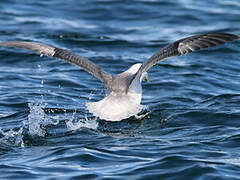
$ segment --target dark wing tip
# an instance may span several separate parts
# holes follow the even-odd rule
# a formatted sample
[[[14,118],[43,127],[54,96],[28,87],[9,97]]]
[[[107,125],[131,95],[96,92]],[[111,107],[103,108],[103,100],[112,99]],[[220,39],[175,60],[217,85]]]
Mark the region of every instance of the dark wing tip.
[[[231,42],[231,41],[239,39],[240,37],[237,35],[225,33],[208,33],[210,34],[206,34],[193,36],[179,40],[174,43],[178,50],[179,54],[180,55],[203,49],[212,47],[223,44],[227,42]]]

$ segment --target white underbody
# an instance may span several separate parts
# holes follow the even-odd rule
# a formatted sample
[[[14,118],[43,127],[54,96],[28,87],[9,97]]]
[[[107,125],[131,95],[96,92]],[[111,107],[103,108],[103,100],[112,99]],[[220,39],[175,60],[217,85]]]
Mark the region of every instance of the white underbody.
[[[96,117],[109,121],[119,121],[123,119],[129,118],[129,117],[137,115],[145,106],[141,105],[142,91],[142,89],[140,79],[137,79],[136,81],[132,83],[129,90],[127,94],[125,93],[118,93],[112,92],[109,94],[103,99],[97,102],[90,102],[86,103],[86,106],[89,112],[93,114]]]

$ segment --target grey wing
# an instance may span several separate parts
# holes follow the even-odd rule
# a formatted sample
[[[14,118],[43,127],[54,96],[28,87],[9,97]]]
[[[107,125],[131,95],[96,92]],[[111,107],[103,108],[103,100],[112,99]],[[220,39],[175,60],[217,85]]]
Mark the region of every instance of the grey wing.
[[[136,76],[140,77],[142,73],[145,72],[160,61],[166,58],[173,56],[178,56],[189,53],[206,48],[214,47],[215,46],[238,39],[239,39],[239,36],[233,34],[221,33],[212,33],[210,34],[206,34],[193,36],[179,40],[173,43],[166,46],[160,50],[151,57],[146,61],[143,63]]]
[[[102,81],[106,87],[109,87],[110,83],[112,79],[112,75],[108,74],[97,65],[89,60],[73,53],[67,50],[62,49],[52,46],[44,44],[34,42],[16,41],[9,41],[5,42],[0,42],[0,46],[4,46],[18,48],[32,50],[44,55],[53,57],[59,59],[63,60],[69,63],[74,64],[83,68],[83,69]]]

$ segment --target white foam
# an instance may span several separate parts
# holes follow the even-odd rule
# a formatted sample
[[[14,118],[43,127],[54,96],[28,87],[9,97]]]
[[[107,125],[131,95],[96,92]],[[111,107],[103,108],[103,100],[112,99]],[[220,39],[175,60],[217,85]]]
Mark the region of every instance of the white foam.
[[[85,119],[77,119],[79,120],[75,122],[71,120],[67,121],[66,123],[68,130],[74,131],[84,127],[85,128],[92,129],[96,130],[98,127],[98,122],[93,120]]]
[[[80,118],[75,117],[76,113],[73,113],[71,118],[66,122],[66,127],[67,125],[68,130],[73,131],[77,130],[84,127],[85,128],[94,129],[95,131],[98,127],[98,122],[94,120],[86,118],[88,117],[86,115],[85,118],[78,119]]]

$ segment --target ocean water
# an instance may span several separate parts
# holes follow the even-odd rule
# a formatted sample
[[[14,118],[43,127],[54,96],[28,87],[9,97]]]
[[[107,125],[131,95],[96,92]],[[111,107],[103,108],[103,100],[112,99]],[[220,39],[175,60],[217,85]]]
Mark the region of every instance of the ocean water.
[[[172,179],[240,179],[240,40],[222,46],[178,57],[170,58],[158,64],[149,70],[151,83],[143,83],[143,95],[142,104],[148,106],[139,118],[131,118],[117,122],[112,122],[96,119],[85,110],[85,102],[101,100],[105,94],[104,86],[96,79],[76,66],[48,57],[42,57],[30,51],[0,47],[0,179]],[[134,0],[130,1],[122,0],[68,0],[36,1],[0,0],[0,40],[27,40],[50,44],[59,47],[69,49],[93,61],[112,74],[120,73],[133,64],[147,60],[156,51],[169,43],[184,37],[209,32],[223,32],[240,34],[240,0],[207,0],[203,1],[185,0]]]

